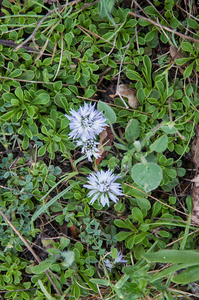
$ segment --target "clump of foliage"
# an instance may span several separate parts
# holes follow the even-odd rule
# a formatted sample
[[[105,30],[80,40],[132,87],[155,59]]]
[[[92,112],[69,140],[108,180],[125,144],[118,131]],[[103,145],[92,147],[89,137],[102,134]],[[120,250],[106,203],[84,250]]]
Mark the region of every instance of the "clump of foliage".
[[[198,37],[199,13],[194,3],[178,1],[143,1],[141,9],[138,2],[134,8],[125,0],[110,0],[59,2],[38,0],[25,2],[18,0],[14,2],[3,0],[0,21],[0,122],[1,129],[0,192],[0,289],[6,299],[86,299],[90,296],[103,299],[145,299],[148,295],[152,299],[177,299],[178,295],[185,294],[183,284],[186,288],[188,297],[191,288],[188,284],[199,280],[198,270],[199,266],[196,246],[198,231],[191,222],[192,203],[188,184],[184,184],[183,177],[191,177],[192,165],[189,154],[194,134],[194,125],[199,117],[198,69],[199,41]],[[118,94],[118,87],[122,83],[134,92],[139,106],[133,107],[127,95]],[[98,116],[96,129],[86,135],[85,130],[96,121],[93,115]]]

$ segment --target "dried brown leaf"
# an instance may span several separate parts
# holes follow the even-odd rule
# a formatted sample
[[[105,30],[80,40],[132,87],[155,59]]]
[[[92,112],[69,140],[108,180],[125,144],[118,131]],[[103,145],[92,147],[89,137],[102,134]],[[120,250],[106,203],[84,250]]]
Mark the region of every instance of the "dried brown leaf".
[[[197,183],[199,182],[195,183],[193,188],[192,195],[193,206],[191,220],[196,223],[199,224],[199,183]]]
[[[45,5],[46,3],[50,5],[57,2],[57,0],[44,0]]]
[[[198,175],[193,179],[192,178],[192,182],[194,182],[194,185],[192,193],[193,208],[192,213],[192,218],[191,216],[192,221],[198,224],[199,224],[199,176],[198,172],[199,166],[199,126],[195,125],[195,130],[196,136],[193,142],[192,141],[192,145],[191,149],[193,157],[193,161],[195,165],[197,172]]]
[[[198,183],[199,183],[199,173],[196,177],[191,180],[191,182]]]
[[[53,247],[53,245],[55,242],[50,236],[44,233],[42,233],[40,237],[41,237],[41,241],[43,245],[44,249],[48,249]]]
[[[137,109],[138,108],[140,104],[136,96],[137,90],[132,88],[131,88],[129,84],[121,84],[119,85],[118,86],[116,91],[116,95],[120,94],[123,98],[124,97],[128,98],[128,105],[132,107],[133,108]]]
[[[100,157],[98,157],[95,161],[95,165],[94,170],[97,171],[97,166],[103,159],[108,153],[108,150],[104,151],[104,147],[102,145],[106,144],[105,145],[105,147],[113,145],[112,144],[114,135],[113,134],[110,127],[106,126],[104,130],[102,131],[100,135],[100,139],[98,147],[100,153],[101,153]]]
[[[174,46],[170,46],[170,55],[173,60],[179,59],[182,58],[186,58],[187,56],[185,55],[175,47]],[[183,67],[187,66],[187,63],[184,64],[179,67]]]

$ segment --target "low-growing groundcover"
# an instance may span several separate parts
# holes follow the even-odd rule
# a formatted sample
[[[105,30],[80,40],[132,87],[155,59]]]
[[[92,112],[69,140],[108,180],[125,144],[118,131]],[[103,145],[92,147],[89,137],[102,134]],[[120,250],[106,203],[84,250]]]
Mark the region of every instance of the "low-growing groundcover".
[[[192,160],[191,147],[199,117],[198,71],[199,59],[199,13],[196,1],[179,0],[153,1],[104,0],[90,1],[62,1],[44,0],[14,1],[3,0],[1,4],[0,23],[0,123],[1,129],[0,194],[0,291],[2,299],[167,299],[196,299],[198,295],[199,268],[198,233],[197,225],[191,222],[192,201],[191,197],[192,185],[190,181],[195,175],[194,165]]]

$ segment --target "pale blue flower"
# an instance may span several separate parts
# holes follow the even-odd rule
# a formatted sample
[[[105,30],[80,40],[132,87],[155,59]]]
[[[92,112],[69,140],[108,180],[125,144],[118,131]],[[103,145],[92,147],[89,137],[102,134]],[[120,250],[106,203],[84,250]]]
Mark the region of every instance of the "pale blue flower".
[[[117,264],[121,263],[125,263],[129,261],[123,259],[123,255],[119,250],[117,258],[111,261],[108,259],[104,260],[104,262],[106,266],[109,270],[110,272]]]
[[[97,142],[93,139],[90,139],[86,140],[78,140],[76,145],[82,147],[82,151],[81,152],[87,155],[88,161],[92,161],[91,156],[95,156],[93,157],[98,158],[101,154],[98,149],[97,146],[100,143],[98,142]]]
[[[70,120],[69,126],[71,130],[70,134],[69,132],[69,137],[72,137],[73,139],[77,139],[79,138],[83,140],[90,139],[94,139],[95,135],[99,135],[107,125],[105,122],[108,120],[103,116],[102,112],[100,112],[96,109],[95,108],[95,103],[92,107],[91,102],[90,104],[84,103],[84,106],[79,108],[77,112],[73,109],[71,110],[70,111],[71,116],[66,114],[65,116]]]
[[[119,183],[115,183],[115,180],[120,177],[120,174],[118,175],[111,174],[114,172],[110,170],[106,171],[100,170],[102,171],[98,171],[95,173],[91,173],[88,177],[88,183],[90,184],[86,184],[83,186],[91,190],[88,194],[88,197],[93,197],[90,202],[92,205],[96,200],[100,201],[103,207],[107,204],[109,207],[109,198],[114,202],[116,203],[119,199],[118,200],[117,196],[122,196],[123,194],[120,189],[121,189],[121,184]]]

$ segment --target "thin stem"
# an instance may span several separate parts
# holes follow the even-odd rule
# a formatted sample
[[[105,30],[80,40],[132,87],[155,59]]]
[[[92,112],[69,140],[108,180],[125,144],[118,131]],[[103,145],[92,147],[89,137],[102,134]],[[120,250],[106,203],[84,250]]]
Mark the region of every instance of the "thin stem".
[[[109,123],[109,124],[114,135],[117,140],[126,146],[127,146],[127,143],[125,142],[121,139],[119,137],[114,130],[114,129],[111,123]]]
[[[155,132],[159,130],[163,124],[164,123],[161,123],[159,124],[154,128],[151,130],[150,134],[145,137],[145,138],[141,143],[142,147],[143,147],[146,141],[154,134],[155,134]]]

